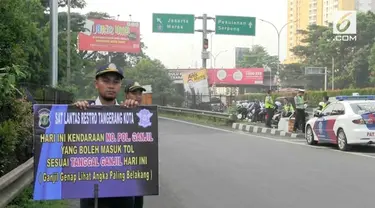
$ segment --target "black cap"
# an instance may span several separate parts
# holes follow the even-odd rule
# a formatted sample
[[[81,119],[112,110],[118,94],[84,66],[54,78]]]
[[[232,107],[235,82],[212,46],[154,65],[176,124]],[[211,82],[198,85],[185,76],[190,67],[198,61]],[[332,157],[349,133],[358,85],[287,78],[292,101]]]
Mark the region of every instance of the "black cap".
[[[100,67],[100,68],[97,69],[96,73],[96,77],[97,77],[104,74],[109,73],[114,73],[118,74],[121,78],[122,80],[124,77],[123,72],[119,69],[117,68],[115,64],[111,63]]]
[[[146,89],[141,85],[137,82],[132,80],[126,80],[125,87],[125,93],[137,91],[137,90],[146,91]]]

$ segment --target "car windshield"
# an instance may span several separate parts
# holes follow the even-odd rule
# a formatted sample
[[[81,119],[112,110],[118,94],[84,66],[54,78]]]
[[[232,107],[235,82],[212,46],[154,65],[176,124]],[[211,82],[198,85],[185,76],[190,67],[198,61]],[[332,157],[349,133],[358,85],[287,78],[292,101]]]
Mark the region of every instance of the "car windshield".
[[[370,102],[356,103],[350,105],[353,110],[354,113],[359,114],[367,113],[371,112],[375,112],[375,100],[374,102]]]

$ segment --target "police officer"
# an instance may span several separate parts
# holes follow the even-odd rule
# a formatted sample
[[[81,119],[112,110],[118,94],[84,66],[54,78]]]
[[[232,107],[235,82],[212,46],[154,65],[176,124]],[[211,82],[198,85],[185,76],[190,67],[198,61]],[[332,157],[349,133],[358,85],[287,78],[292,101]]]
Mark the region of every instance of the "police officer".
[[[265,107],[267,114],[266,127],[272,128],[271,124],[272,116],[273,118],[274,108],[274,104],[273,99],[271,95],[272,91],[270,90],[268,90],[267,93],[267,95],[265,99]]]
[[[288,117],[292,114],[294,113],[294,108],[292,104],[291,104],[287,98],[284,98],[283,114],[283,117]]]
[[[139,102],[134,99],[127,98],[123,103],[119,104],[116,99],[117,95],[121,88],[122,79],[124,79],[123,72],[111,63],[99,68],[96,73],[95,86],[98,91],[98,98],[94,101],[79,101],[73,104],[83,110],[87,109],[91,105],[119,105],[125,107],[135,107],[139,105]],[[98,198],[98,208],[143,208],[143,200],[141,205],[137,204],[136,197],[113,197],[109,198]],[[80,204],[80,208],[94,208],[94,199],[90,198],[91,199],[81,199]]]
[[[300,125],[302,129],[301,129],[304,134],[305,132],[305,107],[304,94],[304,90],[299,90],[297,95],[294,98],[294,100],[296,108],[296,116],[294,126],[294,131],[296,131]]]
[[[144,91],[146,91],[146,89],[139,84],[139,83],[132,80],[126,80],[125,83],[125,99],[123,100],[130,99],[135,100],[139,103],[142,103],[142,96]]]
[[[328,96],[324,96],[323,98],[323,102],[324,102],[322,110],[324,110],[327,106],[328,105],[330,104],[329,100],[328,102],[329,98]]]

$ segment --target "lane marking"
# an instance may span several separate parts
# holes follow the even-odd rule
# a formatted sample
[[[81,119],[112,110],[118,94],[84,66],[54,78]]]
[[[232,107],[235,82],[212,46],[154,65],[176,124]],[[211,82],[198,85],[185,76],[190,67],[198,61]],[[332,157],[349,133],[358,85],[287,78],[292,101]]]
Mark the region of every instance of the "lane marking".
[[[261,136],[250,133],[249,133],[234,129],[232,130],[223,129],[215,127],[203,125],[181,120],[163,117],[158,117],[162,119],[183,123],[186,124],[214,130],[230,133],[234,133],[247,136],[249,137],[253,137],[278,142],[285,143],[302,146],[317,149],[329,149],[326,147],[320,146],[308,145],[305,143],[298,142],[294,141],[290,141],[286,140],[273,138],[269,137]],[[331,151],[339,153],[357,156],[373,159],[375,159],[375,156],[362,153],[354,152],[346,152],[334,149],[333,149],[329,151]]]

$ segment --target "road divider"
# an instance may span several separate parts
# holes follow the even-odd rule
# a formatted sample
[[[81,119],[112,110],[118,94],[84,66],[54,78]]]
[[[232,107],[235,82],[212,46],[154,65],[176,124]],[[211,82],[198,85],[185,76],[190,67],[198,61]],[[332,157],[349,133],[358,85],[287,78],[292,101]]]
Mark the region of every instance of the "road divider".
[[[272,135],[285,137],[296,138],[304,139],[305,137],[305,135],[301,133],[295,133],[287,132],[275,129],[273,129],[265,127],[258,126],[245,124],[243,123],[233,123],[232,126],[233,129],[239,130],[250,133],[255,133],[270,134]]]

